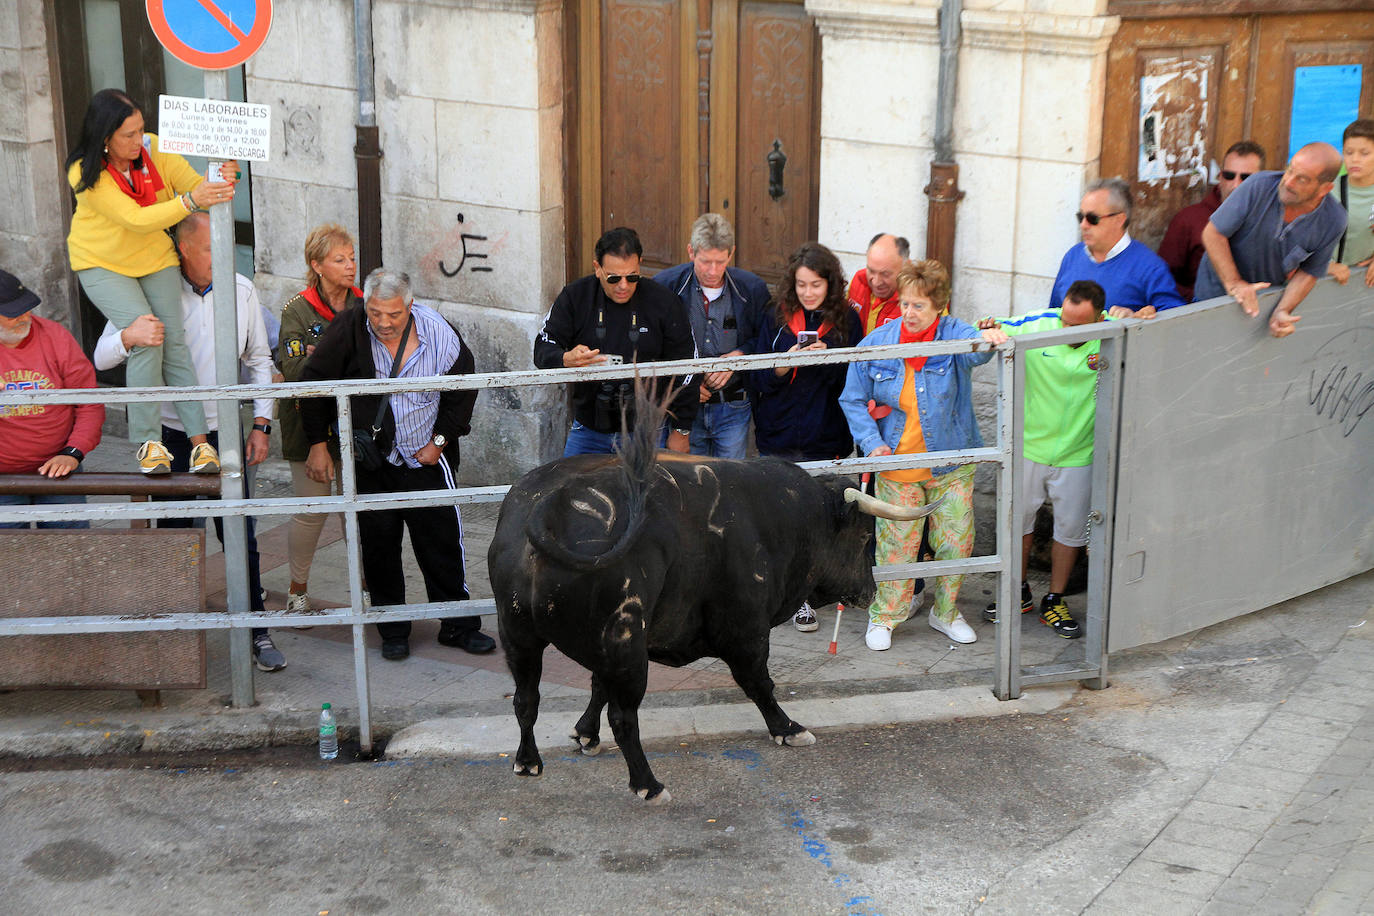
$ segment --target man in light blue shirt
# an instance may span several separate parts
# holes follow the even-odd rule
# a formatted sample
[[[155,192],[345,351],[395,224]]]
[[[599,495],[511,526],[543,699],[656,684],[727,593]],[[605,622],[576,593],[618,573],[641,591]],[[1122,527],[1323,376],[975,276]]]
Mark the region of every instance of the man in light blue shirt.
[[[1346,224],[1346,212],[1330,194],[1343,161],[1338,150],[1324,142],[1306,144],[1293,155],[1285,172],[1261,171],[1242,183],[1213,214],[1201,237],[1207,252],[1200,264],[1195,289],[1196,302],[1230,294],[1250,317],[1258,315],[1257,292],[1272,285],[1287,285],[1269,321],[1270,333],[1277,338],[1292,334],[1299,319],[1293,313],[1318,280],[1325,276],[1333,252]]]

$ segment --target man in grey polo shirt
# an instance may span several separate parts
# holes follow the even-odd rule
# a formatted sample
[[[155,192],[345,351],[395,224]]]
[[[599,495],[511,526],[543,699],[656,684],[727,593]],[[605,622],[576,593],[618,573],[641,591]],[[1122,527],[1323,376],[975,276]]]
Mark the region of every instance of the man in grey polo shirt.
[[[1195,302],[1229,293],[1250,317],[1258,314],[1257,292],[1269,286],[1287,284],[1269,323],[1270,334],[1279,338],[1292,334],[1299,318],[1292,313],[1322,276],[1346,224],[1346,213],[1330,194],[1342,163],[1340,152],[1325,142],[1306,144],[1293,155],[1285,172],[1261,171],[1245,181],[1215,211],[1201,235],[1206,253],[1200,265],[1195,290]]]

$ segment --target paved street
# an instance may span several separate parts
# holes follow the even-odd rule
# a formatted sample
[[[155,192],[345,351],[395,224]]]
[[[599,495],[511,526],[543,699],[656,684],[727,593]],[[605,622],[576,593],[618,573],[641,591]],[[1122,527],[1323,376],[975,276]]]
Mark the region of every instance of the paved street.
[[[544,744],[547,773],[537,780],[515,778],[502,752],[451,750],[448,756],[324,764],[303,747],[72,760],[9,760],[0,770],[0,878],[9,912],[113,912],[504,913],[916,913],[1265,914],[1370,912],[1374,907],[1374,714],[1367,673],[1374,667],[1373,574],[1229,624],[1118,671],[1111,689],[1039,688],[1026,692],[1048,712],[927,719],[884,726],[816,726],[816,746],[775,748],[755,725],[735,736],[659,738],[648,743],[653,767],[675,796],[665,808],[646,807],[628,792],[619,753],[583,758],[564,743]],[[1303,617],[1310,625],[1298,641],[1271,637]],[[560,729],[573,715],[557,709],[545,714]]]

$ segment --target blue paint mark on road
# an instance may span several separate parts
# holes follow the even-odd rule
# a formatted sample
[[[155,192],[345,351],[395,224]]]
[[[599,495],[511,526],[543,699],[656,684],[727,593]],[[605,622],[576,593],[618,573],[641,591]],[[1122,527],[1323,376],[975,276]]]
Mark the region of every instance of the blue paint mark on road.
[[[882,916],[881,911],[872,906],[873,898],[866,896],[859,896],[852,898],[845,903],[846,911],[846,916]]]

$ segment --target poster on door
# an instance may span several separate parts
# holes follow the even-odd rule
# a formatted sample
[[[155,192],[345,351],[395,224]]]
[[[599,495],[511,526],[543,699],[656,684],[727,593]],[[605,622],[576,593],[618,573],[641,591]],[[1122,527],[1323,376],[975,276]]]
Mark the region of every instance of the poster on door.
[[[1208,56],[1190,57],[1169,56],[1146,60],[1140,82],[1140,103],[1137,181],[1164,181],[1187,177],[1190,184],[1210,180],[1207,150],[1211,108],[1209,80],[1212,62]]]

